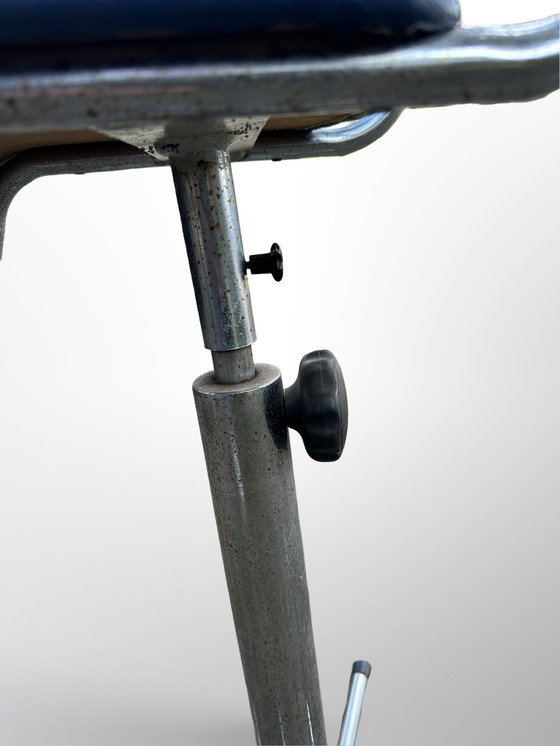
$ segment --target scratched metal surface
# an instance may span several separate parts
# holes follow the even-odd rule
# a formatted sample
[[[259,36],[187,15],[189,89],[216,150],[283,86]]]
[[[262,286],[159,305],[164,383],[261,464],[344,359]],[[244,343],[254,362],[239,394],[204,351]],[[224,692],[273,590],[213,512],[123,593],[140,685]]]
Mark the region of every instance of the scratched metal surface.
[[[0,132],[8,132],[86,128],[103,131],[121,123],[159,124],[171,118],[287,115],[337,111],[367,111],[407,106],[438,106],[463,103],[488,103],[538,98],[558,87],[558,15],[547,19],[509,26],[459,28],[394,49],[305,59],[297,57],[270,61],[242,61],[113,68],[101,65],[91,69],[4,71],[0,76]]]

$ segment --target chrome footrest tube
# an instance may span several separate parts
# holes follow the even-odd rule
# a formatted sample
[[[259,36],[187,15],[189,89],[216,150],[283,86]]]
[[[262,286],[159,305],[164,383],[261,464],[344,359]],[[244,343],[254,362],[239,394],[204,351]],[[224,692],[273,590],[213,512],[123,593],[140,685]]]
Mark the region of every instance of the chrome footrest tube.
[[[354,746],[356,742],[356,738],[362,710],[363,702],[368,680],[371,672],[371,665],[366,661],[360,660],[354,662],[350,680],[346,706],[344,713],[338,742],[338,746]]]

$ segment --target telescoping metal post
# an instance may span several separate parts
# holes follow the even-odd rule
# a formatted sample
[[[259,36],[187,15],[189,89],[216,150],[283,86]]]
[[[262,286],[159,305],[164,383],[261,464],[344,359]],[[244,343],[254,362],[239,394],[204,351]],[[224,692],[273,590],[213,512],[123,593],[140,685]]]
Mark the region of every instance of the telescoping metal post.
[[[322,744],[326,742],[291,455],[284,410],[284,392],[279,369],[270,365],[254,365],[250,346],[256,339],[229,156],[225,150],[211,150],[191,161],[179,161],[172,167],[205,345],[212,351],[214,370],[196,379],[193,387],[231,604],[258,744]]]

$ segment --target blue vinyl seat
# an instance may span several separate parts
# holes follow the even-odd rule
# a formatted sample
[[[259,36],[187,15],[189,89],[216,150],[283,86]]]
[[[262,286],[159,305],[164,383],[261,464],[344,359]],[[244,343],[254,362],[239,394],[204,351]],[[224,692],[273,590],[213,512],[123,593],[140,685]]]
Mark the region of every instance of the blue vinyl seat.
[[[86,42],[125,42],[145,40],[248,35],[304,31],[334,34],[363,33],[400,38],[421,33],[435,33],[448,30],[459,22],[460,10],[458,0],[0,0],[0,46],[79,44]]]

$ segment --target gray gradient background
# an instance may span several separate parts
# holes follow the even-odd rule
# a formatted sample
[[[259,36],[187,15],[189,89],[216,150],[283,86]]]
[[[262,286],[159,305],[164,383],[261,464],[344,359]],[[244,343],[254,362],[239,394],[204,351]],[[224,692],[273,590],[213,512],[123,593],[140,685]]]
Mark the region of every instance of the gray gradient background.
[[[302,354],[326,346],[336,353],[346,374],[352,412],[347,448],[340,462],[326,466],[309,461],[296,434],[292,440],[329,742],[336,742],[351,662],[365,656],[374,665],[358,742],[380,746],[554,746],[560,742],[558,595],[560,484],[558,153],[559,96],[530,104],[407,112],[385,138],[365,151],[342,159],[234,167],[246,253],[263,251],[275,240],[284,248],[286,274],[280,286],[265,277],[251,280],[258,335],[255,357],[281,366],[286,384],[293,380]],[[30,185],[13,203],[0,279],[0,746],[177,746],[189,743],[249,745],[253,738],[190,389],[192,380],[211,365],[201,341],[170,174],[165,170],[44,179]],[[465,2],[465,23],[519,20],[553,13],[555,2]]]

